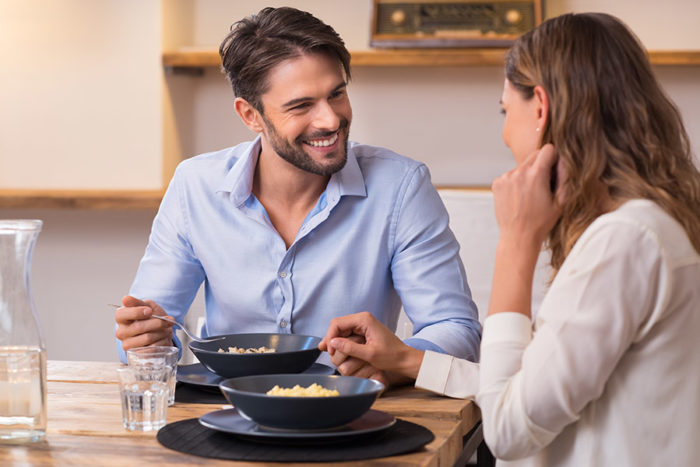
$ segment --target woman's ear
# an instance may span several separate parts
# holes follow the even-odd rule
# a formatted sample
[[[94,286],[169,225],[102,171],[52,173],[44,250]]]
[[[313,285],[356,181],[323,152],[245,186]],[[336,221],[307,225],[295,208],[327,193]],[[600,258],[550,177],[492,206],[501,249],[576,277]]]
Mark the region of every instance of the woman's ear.
[[[234,102],[234,107],[236,112],[247,127],[255,133],[263,132],[262,117],[259,111],[252,106],[249,102],[242,98],[237,97]]]
[[[535,100],[537,104],[536,108],[537,114],[537,127],[543,130],[548,126],[549,108],[549,100],[548,96],[546,92],[542,86],[536,85],[533,91]]]

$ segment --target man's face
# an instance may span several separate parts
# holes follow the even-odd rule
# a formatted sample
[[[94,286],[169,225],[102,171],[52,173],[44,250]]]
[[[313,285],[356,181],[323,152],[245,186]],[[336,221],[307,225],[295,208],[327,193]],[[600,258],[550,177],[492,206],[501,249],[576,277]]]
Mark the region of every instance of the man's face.
[[[269,86],[268,91],[261,96],[264,126],[263,137],[280,157],[301,170],[319,175],[330,175],[344,168],[347,157],[347,145],[352,112],[346,90],[346,84],[342,66],[338,61],[321,54],[312,54],[286,60],[271,70],[267,78]]]

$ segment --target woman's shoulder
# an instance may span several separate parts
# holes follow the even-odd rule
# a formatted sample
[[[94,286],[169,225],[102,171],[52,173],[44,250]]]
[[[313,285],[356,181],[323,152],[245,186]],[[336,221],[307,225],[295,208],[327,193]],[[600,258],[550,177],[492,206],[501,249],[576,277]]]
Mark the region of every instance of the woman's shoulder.
[[[625,202],[616,209],[601,216],[589,226],[579,240],[584,243],[596,237],[605,236],[613,236],[621,240],[623,246],[633,251],[639,246],[639,242],[643,240],[646,245],[655,245],[659,253],[672,262],[679,260],[685,261],[689,260],[700,261],[700,257],[693,247],[686,232],[679,222],[659,205],[651,200],[641,199],[633,199]]]

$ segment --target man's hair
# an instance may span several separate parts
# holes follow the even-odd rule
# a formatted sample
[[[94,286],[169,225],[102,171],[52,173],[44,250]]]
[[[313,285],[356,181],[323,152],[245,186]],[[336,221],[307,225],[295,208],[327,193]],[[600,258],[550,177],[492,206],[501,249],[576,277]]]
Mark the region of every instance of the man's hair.
[[[222,61],[222,68],[231,84],[236,97],[241,97],[263,114],[263,108],[260,98],[268,89],[269,84],[267,78],[270,70],[283,61],[307,54],[324,54],[339,61],[344,69],[346,80],[350,80],[350,55],[341,38],[334,29],[307,12],[287,7],[276,8],[266,7],[256,14],[245,18],[233,24],[230,32],[221,43],[219,50]]]
[[[561,218],[550,234],[549,242],[554,270],[558,270],[580,235],[601,213],[596,193],[601,181],[613,201],[642,198],[654,201],[682,225],[696,250],[700,253],[700,174],[694,165],[688,137],[679,112],[656,80],[645,51],[636,36],[617,18],[603,13],[565,14],[549,20],[519,38],[506,56],[506,77],[525,99],[532,98],[534,86],[542,86],[550,99],[548,124],[542,130],[542,144],[552,143],[568,175],[564,186],[567,198]]]

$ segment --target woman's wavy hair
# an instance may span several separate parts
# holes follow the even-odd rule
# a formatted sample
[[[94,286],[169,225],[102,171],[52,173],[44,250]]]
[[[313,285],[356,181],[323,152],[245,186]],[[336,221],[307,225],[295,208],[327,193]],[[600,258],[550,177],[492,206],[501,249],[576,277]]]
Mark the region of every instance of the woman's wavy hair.
[[[693,161],[689,140],[678,109],[665,94],[654,75],[645,51],[636,36],[617,18],[602,13],[565,14],[549,20],[519,38],[506,55],[506,78],[526,98],[531,98],[536,85],[542,86],[548,95],[550,104],[547,125],[542,131],[541,144],[552,143],[569,177],[563,185],[567,195],[562,216],[551,232],[547,243],[551,251],[551,263],[555,274],[584,230],[602,213],[600,200],[597,196],[601,181],[613,201],[641,198],[654,201],[682,225],[695,249],[700,253],[700,174]]]

